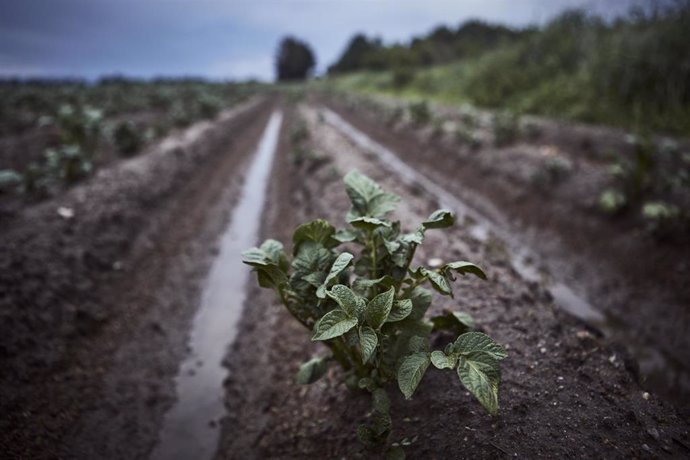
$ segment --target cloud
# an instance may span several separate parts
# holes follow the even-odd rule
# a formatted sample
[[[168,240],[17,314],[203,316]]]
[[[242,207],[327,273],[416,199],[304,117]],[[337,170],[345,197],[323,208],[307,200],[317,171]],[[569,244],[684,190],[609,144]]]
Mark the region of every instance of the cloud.
[[[628,9],[633,0],[606,2],[590,0],[240,0],[22,0],[5,2],[0,20],[0,55],[10,56],[8,63],[15,70],[96,77],[102,74],[118,72],[143,76],[184,74],[240,78],[252,76],[270,80],[272,74],[272,60],[278,41],[285,35],[294,35],[309,42],[317,55],[317,69],[322,71],[339,56],[351,36],[357,32],[379,36],[388,42],[409,40],[410,36],[421,34],[440,24],[455,26],[472,17],[520,26],[547,20],[566,8],[585,6],[608,15],[620,13]]]

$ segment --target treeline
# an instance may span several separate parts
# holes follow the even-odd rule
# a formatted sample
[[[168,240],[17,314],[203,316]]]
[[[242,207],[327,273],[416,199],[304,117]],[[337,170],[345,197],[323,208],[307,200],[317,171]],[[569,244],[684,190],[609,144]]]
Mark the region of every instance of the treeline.
[[[477,20],[470,20],[454,30],[443,25],[435,29],[427,36],[414,38],[409,45],[397,44],[386,47],[379,38],[369,38],[362,34],[355,35],[338,61],[329,67],[330,74],[363,70],[385,70],[390,68],[425,66],[445,63],[464,58],[473,57],[502,45],[531,34],[533,29],[516,30],[500,25],[495,25]]]
[[[567,11],[540,28],[516,30],[474,21],[465,24],[455,31],[443,27],[406,45],[385,46],[379,41],[360,36],[354,38],[340,59],[329,69],[332,75],[358,70],[380,71],[376,81],[377,90],[413,93],[421,96],[445,98],[452,102],[464,101],[486,107],[509,108],[518,111],[620,125],[640,130],[656,130],[690,135],[690,0],[684,0],[630,11],[626,16],[610,22],[581,10]],[[366,85],[368,80],[359,78],[358,85]]]

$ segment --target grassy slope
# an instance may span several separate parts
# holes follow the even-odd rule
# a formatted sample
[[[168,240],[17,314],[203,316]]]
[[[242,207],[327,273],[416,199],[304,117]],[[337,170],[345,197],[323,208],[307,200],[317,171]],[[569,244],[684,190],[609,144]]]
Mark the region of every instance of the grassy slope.
[[[578,13],[566,14],[534,34],[502,44],[477,56],[442,65],[400,68],[392,66],[386,71],[362,71],[328,77],[327,83],[341,90],[369,93],[382,93],[412,99],[428,99],[447,104],[469,103],[482,107],[508,109],[518,112],[624,127],[645,134],[656,132],[690,137],[690,72],[689,48],[686,31],[690,23],[690,5],[672,15],[605,26],[601,22]]]
[[[637,112],[618,107],[603,100],[597,101],[587,84],[586,75],[560,75],[537,82],[530,90],[516,92],[505,97],[502,104],[487,102],[479,95],[473,83],[479,79],[480,71],[493,56],[483,58],[417,70],[411,82],[401,87],[393,84],[394,71],[364,71],[328,78],[325,84],[341,91],[369,94],[383,94],[413,101],[428,100],[448,105],[470,104],[485,108],[506,109],[518,112],[584,122],[616,126],[643,132],[649,131],[686,136],[690,136],[690,110],[670,110],[666,113],[647,113],[641,118]],[[484,86],[482,92],[491,91]]]

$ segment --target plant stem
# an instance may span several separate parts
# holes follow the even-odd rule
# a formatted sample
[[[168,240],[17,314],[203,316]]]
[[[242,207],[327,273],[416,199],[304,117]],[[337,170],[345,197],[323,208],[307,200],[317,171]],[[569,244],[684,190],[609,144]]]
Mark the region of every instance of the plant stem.
[[[376,246],[375,241],[374,230],[369,231],[369,242],[371,246],[371,255],[372,265],[371,269],[372,273],[371,275],[371,279],[375,279],[378,278],[377,273],[377,261]]]
[[[413,259],[418,245],[416,243],[412,243],[411,245],[411,249],[410,254],[407,261],[404,272],[405,274],[396,287],[396,294],[400,289]]]

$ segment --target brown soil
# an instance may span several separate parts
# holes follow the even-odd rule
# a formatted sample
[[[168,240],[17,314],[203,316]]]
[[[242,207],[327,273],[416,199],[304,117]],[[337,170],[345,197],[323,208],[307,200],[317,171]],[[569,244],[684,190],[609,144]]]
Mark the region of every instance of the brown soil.
[[[491,458],[514,456],[529,458],[621,458],[682,457],[690,454],[688,425],[654,395],[645,394],[628,368],[634,367],[624,350],[609,346],[596,331],[556,308],[541,285],[524,281],[512,268],[500,246],[476,241],[462,227],[430,237],[417,256],[422,260],[437,257],[473,260],[489,271],[489,282],[462,279],[456,283],[459,294],[456,303],[437,298],[433,309],[451,308],[470,312],[484,330],[509,348],[510,357],[504,362],[500,415],[490,418],[457,382],[457,377],[434,370],[428,373],[412,401],[404,402],[397,389],[392,387],[394,428],[392,441],[406,441],[409,458]],[[219,458],[377,458],[357,444],[354,429],[365,417],[370,404],[366,395],[347,391],[341,382],[339,370],[331,370],[326,378],[311,386],[299,387],[293,381],[298,365],[319,350],[308,340],[308,335],[276,302],[270,292],[251,287],[237,341],[228,354],[227,408],[230,415],[224,420]],[[325,217],[341,227],[349,204],[341,183],[342,175],[356,167],[402,197],[405,204],[395,214],[409,230],[438,205],[415,189],[402,184],[396,177],[346,140],[338,131],[319,121],[315,109],[302,108],[309,124],[315,156],[299,164],[289,158],[285,139],[268,205],[263,235],[289,241],[290,230],[305,218]]]
[[[175,399],[174,377],[184,356],[191,319],[199,303],[200,289],[242,182],[245,169],[275,102],[258,98],[226,113],[214,122],[203,122],[157,143],[135,159],[113,162],[87,181],[50,200],[20,209],[0,224],[0,395],[0,450],[3,458],[147,458],[156,442],[163,415]],[[435,299],[435,311],[448,308],[471,312],[482,329],[509,348],[510,357],[504,362],[500,414],[490,418],[451,374],[430,369],[413,401],[402,401],[397,388],[391,388],[395,429],[392,441],[406,441],[409,458],[495,458],[500,456],[605,458],[687,457],[690,453],[689,425],[653,392],[647,395],[630,372],[635,366],[624,349],[610,345],[596,330],[556,309],[541,283],[528,282],[513,270],[500,242],[475,240],[462,223],[450,232],[430,235],[418,258],[460,258],[475,261],[488,270],[489,282],[466,279],[457,281],[458,300]],[[346,391],[336,368],[317,384],[302,388],[292,383],[298,364],[321,351],[275,301],[271,293],[251,286],[235,344],[227,355],[226,403],[229,414],[223,422],[218,458],[377,458],[357,443],[354,430],[370,409],[367,395]],[[308,122],[314,155],[300,158],[290,155],[289,124],[295,113],[287,113],[263,222],[263,236],[289,241],[293,227],[308,218],[324,217],[341,226],[348,203],[340,180],[347,171],[357,167],[405,199],[397,214],[408,230],[439,205],[421,190],[408,186],[320,119],[312,106],[299,109]],[[424,133],[403,137],[354,112],[349,119],[403,153],[416,167],[431,166],[427,172],[450,191],[464,197],[468,191],[447,178],[457,163],[443,163],[444,144],[424,144]],[[413,156],[419,145],[428,145],[424,162]],[[515,201],[517,194],[506,185],[503,189]]]
[[[199,288],[213,256],[215,241],[225,226],[247,162],[270,112],[270,101],[255,100],[223,114],[215,123],[201,122],[154,145],[139,157],[112,165],[61,196],[29,208],[3,225],[0,274],[0,313],[3,326],[0,341],[0,452],[12,458],[144,458],[156,441],[161,418],[174,399],[174,377],[184,353],[189,324],[198,304]],[[73,211],[73,218],[62,218],[56,211],[62,207]]]
[[[680,404],[686,415],[690,415],[690,320],[690,262],[690,242],[684,234],[669,238],[656,238],[642,227],[637,216],[624,215],[614,218],[602,214],[597,207],[599,195],[610,184],[605,153],[610,149],[621,150],[626,148],[622,132],[603,128],[571,126],[561,123],[542,123],[539,139],[523,139],[500,149],[486,143],[476,151],[447,136],[433,136],[429,129],[399,124],[392,129],[381,122],[380,116],[369,110],[354,110],[335,100],[327,103],[360,130],[392,149],[418,170],[494,220],[536,253],[545,273],[568,285],[606,315],[612,338],[638,350],[637,357],[642,359],[646,387]],[[537,180],[544,171],[546,158],[556,156],[568,159],[573,166],[570,174],[558,180],[544,183]]]

